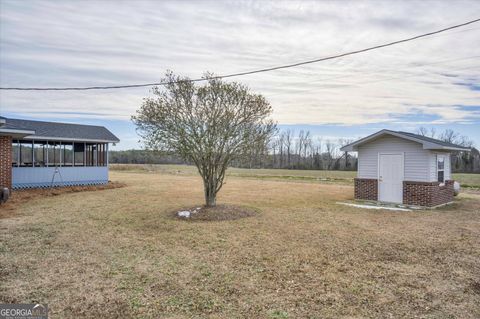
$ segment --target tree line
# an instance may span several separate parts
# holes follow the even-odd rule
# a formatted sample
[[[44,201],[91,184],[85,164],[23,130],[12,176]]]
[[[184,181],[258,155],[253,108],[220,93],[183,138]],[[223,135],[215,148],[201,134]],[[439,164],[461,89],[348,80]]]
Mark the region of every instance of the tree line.
[[[311,135],[309,130],[301,130],[296,133],[292,130],[279,131],[266,141],[258,141],[247,154],[232,162],[232,166],[244,168],[267,168],[290,169],[321,170],[357,170],[357,158],[355,153],[340,152],[341,147],[352,142],[354,140],[344,139],[333,140]],[[471,148],[472,152],[454,152],[451,157],[453,172],[469,172],[480,173],[480,155],[473,142],[469,138],[449,129],[439,132],[434,129],[428,129],[422,126],[414,133]],[[181,157],[171,153],[146,150],[127,150],[123,151],[110,151],[110,163],[139,164],[191,164],[181,159]]]
[[[441,132],[438,132],[433,128],[420,127],[416,132],[417,134],[428,137],[438,139],[445,142],[451,143],[470,148],[472,152],[455,152],[451,154],[451,166],[453,172],[480,173],[480,155],[479,151],[475,146],[473,141],[467,137],[451,129],[447,129]]]

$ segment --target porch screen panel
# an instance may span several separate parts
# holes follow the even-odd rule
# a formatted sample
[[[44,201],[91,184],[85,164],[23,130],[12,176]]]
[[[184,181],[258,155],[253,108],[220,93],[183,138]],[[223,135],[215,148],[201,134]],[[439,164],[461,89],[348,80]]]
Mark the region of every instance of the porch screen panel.
[[[98,150],[99,166],[106,166],[106,151],[105,153],[106,148],[105,144],[98,144]]]
[[[84,153],[85,149],[84,147],[84,143],[74,143],[74,152],[75,166],[84,166]]]
[[[34,143],[34,147],[33,151],[34,155],[34,163],[35,167],[45,167],[47,163],[47,152],[48,150],[46,141],[35,141]]]
[[[73,147],[72,143],[62,143],[63,156],[62,157],[63,159],[62,164],[65,166],[73,166]]]
[[[86,166],[93,166],[93,158],[92,145],[90,144],[86,144],[86,151],[85,149],[86,155]]]
[[[23,167],[32,167],[33,165],[33,148],[32,141],[20,141],[20,166]]]
[[[48,145],[48,166],[53,166],[51,167],[57,166],[61,166],[61,144],[58,142],[50,142],[49,140]]]
[[[97,166],[98,158],[98,144],[87,143],[85,153],[86,151],[86,166]]]

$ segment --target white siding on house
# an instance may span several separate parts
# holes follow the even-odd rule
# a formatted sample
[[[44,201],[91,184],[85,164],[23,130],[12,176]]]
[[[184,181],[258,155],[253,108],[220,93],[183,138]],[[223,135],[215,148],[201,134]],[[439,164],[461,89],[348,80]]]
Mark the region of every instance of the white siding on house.
[[[404,179],[408,181],[431,181],[431,158],[432,152],[428,150],[424,150],[422,144],[393,136],[384,136],[373,141],[366,143],[358,147],[358,178],[371,178],[376,179],[378,176],[378,153],[400,153],[404,152]]]

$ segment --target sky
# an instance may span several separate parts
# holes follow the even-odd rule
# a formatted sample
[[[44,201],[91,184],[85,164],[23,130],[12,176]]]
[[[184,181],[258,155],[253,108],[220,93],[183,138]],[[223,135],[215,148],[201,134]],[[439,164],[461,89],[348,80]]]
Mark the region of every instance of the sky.
[[[117,85],[156,82],[161,80],[167,70],[193,78],[201,77],[206,71],[221,75],[298,62],[356,50],[440,29],[480,17],[480,1],[213,1],[28,1],[0,0],[0,86],[5,87],[28,87]],[[470,25],[426,38],[344,58],[293,68],[229,79],[247,84],[253,92],[263,94],[273,106],[273,117],[281,129],[310,130],[313,135],[333,140],[341,138],[356,139],[383,129],[414,131],[421,126],[436,128],[438,132],[448,128],[467,136],[480,146],[480,23]],[[130,118],[141,105],[142,99],[151,95],[149,87],[119,90],[46,92],[0,91],[0,116],[101,125],[108,128],[122,140],[114,149],[140,148],[139,139]]]

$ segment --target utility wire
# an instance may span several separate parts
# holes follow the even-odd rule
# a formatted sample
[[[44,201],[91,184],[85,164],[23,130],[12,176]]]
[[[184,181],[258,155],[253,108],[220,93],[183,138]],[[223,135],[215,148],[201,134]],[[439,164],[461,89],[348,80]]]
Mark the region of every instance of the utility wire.
[[[321,62],[366,52],[398,44],[403,43],[433,35],[479,22],[480,18],[452,26],[439,30],[400,40],[387,43],[349,52],[326,57],[290,64],[266,68],[249,71],[230,74],[211,77],[210,79],[218,79],[234,77],[267,72],[281,69],[285,69],[299,66]],[[180,81],[159,82],[138,84],[107,86],[74,87],[48,87],[44,88],[34,87],[0,87],[0,90],[38,91],[72,91],[89,90],[112,89],[134,88],[143,87],[167,85],[186,81],[186,80],[178,80]],[[209,80],[205,78],[196,78],[198,79],[187,80],[192,82],[199,82]]]
[[[424,63],[405,68],[406,69],[381,69],[377,71],[364,73],[362,70],[361,74],[384,74],[388,72],[395,71],[399,71],[410,70],[416,68],[427,66],[439,65],[447,63],[480,58],[480,55],[475,55],[461,58],[437,61],[429,63]],[[345,85],[364,85],[364,84],[380,82],[419,76],[419,74],[414,74],[412,75],[404,75],[400,77],[394,77],[364,82],[349,84],[348,83]],[[322,79],[306,82],[306,84],[311,84],[344,78],[348,78],[352,77],[352,74],[348,74],[346,75],[334,76]],[[267,94],[268,97],[296,93],[302,93],[314,91],[318,90],[318,88],[313,89],[307,89],[297,90],[293,92],[283,92],[279,93]],[[448,71],[456,71],[468,69],[472,69],[472,66],[467,66],[469,67],[457,68]]]

